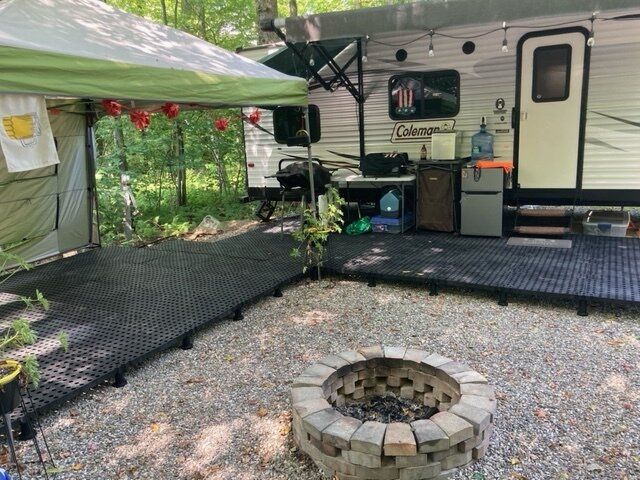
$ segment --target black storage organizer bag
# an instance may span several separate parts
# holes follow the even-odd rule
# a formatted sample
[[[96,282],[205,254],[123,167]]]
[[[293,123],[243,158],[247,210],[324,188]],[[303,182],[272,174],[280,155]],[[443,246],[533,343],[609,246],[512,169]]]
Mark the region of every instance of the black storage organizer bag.
[[[364,177],[375,177],[398,176],[406,173],[409,161],[407,153],[400,153],[395,152],[391,153],[370,153],[360,160],[360,169]]]

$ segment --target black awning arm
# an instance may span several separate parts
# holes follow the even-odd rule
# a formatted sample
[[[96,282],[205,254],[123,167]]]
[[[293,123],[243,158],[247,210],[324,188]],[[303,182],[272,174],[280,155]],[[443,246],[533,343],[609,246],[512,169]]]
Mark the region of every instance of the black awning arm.
[[[359,104],[361,102],[361,98],[357,88],[353,84],[345,72],[347,64],[346,63],[344,68],[339,66],[322,45],[313,42],[312,46],[324,59],[329,67],[335,75],[334,79],[329,82],[330,87],[336,80],[340,80],[340,84],[344,85]],[[354,61],[358,54],[356,53],[353,58]]]
[[[295,55],[300,59],[310,72],[314,78],[319,83],[327,90],[331,90],[330,84],[326,82],[318,72],[313,65],[312,66],[296,46],[292,43],[288,41],[284,33],[278,28],[274,28],[273,30],[280,39],[284,42],[287,47],[292,50]]]
[[[364,99],[358,88],[357,89],[346,74],[346,69],[357,59],[361,52],[357,52],[343,67],[338,66],[332,57],[326,50],[324,46],[314,43],[310,44],[324,59],[334,74],[334,76],[330,81],[326,81],[319,73],[319,72],[307,59],[296,45],[286,39],[286,35],[278,28],[271,29],[285,44],[307,68],[315,80],[327,91],[332,91],[336,82],[345,86],[350,93],[358,103],[363,103]]]

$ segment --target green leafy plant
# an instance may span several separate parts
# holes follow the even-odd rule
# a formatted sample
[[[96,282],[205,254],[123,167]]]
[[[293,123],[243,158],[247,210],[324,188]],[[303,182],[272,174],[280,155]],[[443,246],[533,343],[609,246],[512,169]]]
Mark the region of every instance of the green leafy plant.
[[[24,305],[24,309],[21,316],[12,322],[0,338],[0,363],[7,360],[16,360],[9,357],[11,351],[25,346],[35,344],[38,339],[37,333],[31,327],[27,319],[22,316],[28,311],[41,309],[47,312],[50,308],[50,304],[42,292],[36,289],[33,297],[19,296]],[[13,275],[20,270],[27,270],[32,267],[18,256],[0,251],[0,286]],[[40,371],[37,359],[34,355],[27,355],[19,361],[22,371],[23,379],[35,388],[40,384]],[[69,345],[68,335],[64,332],[60,332],[58,339],[62,348],[66,351]],[[7,265],[15,265],[12,269],[8,269]]]
[[[314,267],[320,268],[323,262],[326,248],[326,241],[331,233],[340,233],[344,224],[342,208],[345,202],[334,187],[328,187],[325,193],[325,196],[327,205],[326,209],[321,209],[320,213],[316,216],[311,209],[306,209],[303,214],[303,220],[299,228],[293,232],[293,236],[299,243],[298,247],[294,248],[291,253],[292,256],[297,257],[304,255],[305,263],[304,261],[303,272],[306,272],[309,268]]]

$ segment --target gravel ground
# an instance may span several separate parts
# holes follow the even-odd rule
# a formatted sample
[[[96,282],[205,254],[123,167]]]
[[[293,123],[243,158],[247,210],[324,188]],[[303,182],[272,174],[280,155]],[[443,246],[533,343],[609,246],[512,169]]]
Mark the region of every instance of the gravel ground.
[[[238,479],[318,480],[323,478],[315,467],[299,456],[291,442],[288,391],[293,377],[326,354],[370,344],[410,345],[465,361],[496,385],[499,401],[496,431],[485,459],[457,473],[456,479],[631,479],[640,477],[640,325],[638,308],[598,310],[585,319],[576,315],[573,305],[515,298],[507,308],[497,306],[496,299],[476,292],[446,291],[431,298],[425,288],[386,284],[370,289],[365,283],[329,278],[322,282],[304,282],[285,290],[283,298],[268,298],[247,309],[242,322],[225,321],[198,334],[192,351],[173,350],[159,355],[128,374],[129,385],[119,390],[105,385],[86,394],[44,417],[45,431],[61,472],[56,479]]]

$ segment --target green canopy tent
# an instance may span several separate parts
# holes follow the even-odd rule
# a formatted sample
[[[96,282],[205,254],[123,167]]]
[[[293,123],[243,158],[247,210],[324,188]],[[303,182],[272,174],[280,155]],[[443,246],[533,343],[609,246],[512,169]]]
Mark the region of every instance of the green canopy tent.
[[[44,95],[49,106],[75,99],[84,101],[49,116],[60,160],[58,166],[13,173],[8,172],[4,157],[0,153],[0,246],[31,261],[99,242],[94,226],[95,199],[91,115],[85,109],[86,102],[115,99],[125,102],[152,103],[173,102],[197,108],[243,106],[307,106],[307,82],[303,79],[289,76],[208,43],[191,35],[118,10],[97,0],[5,0],[0,3],[0,94],[14,93]]]

